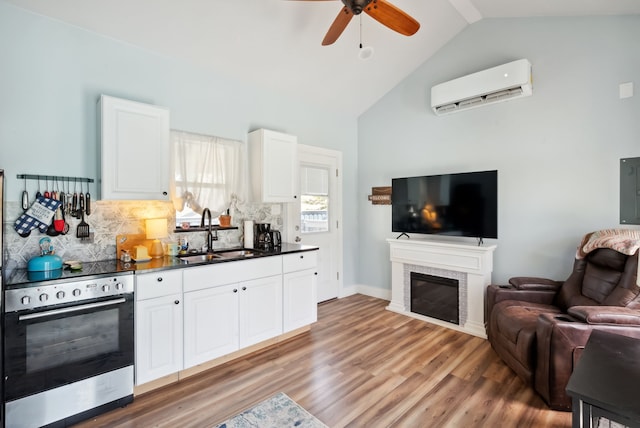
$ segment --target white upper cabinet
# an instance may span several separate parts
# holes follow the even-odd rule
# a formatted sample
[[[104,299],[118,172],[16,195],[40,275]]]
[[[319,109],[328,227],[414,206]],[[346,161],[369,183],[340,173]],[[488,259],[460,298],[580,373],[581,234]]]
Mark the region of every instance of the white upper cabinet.
[[[99,110],[101,149],[101,199],[110,200],[169,200],[170,166],[169,112],[167,108],[101,95],[99,103]]]
[[[252,199],[257,202],[293,202],[297,197],[297,137],[265,129],[259,129],[250,133],[248,141],[249,149]]]

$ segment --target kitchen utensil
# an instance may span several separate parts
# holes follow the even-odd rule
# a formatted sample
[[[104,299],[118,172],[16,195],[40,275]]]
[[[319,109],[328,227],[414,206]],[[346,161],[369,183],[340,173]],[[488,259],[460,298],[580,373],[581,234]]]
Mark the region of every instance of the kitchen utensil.
[[[47,271],[59,269],[62,269],[62,260],[59,256],[51,254],[47,254],[43,255],[37,256],[29,260],[27,267],[28,272],[35,271]]]
[[[66,196],[67,208],[66,212],[70,214],[71,216],[72,207],[71,209],[72,195],[70,192],[70,183],[68,178],[67,180],[67,185]]]
[[[63,191],[59,193],[59,199],[61,203],[61,209],[64,213],[64,211],[66,207],[66,195],[63,188]]]
[[[62,235],[66,235],[68,232],[70,227],[68,223],[67,221],[66,223],[66,217],[64,205],[63,203],[61,206],[61,211],[63,223],[63,229],[61,232]],[[64,188],[63,191],[62,196],[64,196]]]
[[[80,211],[81,221],[77,227],[76,236],[79,238],[88,238],[90,235],[89,224],[86,223],[84,217],[84,211],[82,210]]]
[[[40,180],[39,175],[37,180],[38,182],[38,189],[36,193],[36,199],[42,197],[42,194],[40,190]]]
[[[29,207],[29,198],[26,186],[26,177],[25,175],[24,182],[24,189],[22,193],[22,207],[23,211],[26,211]]]
[[[54,227],[55,231],[59,233],[63,232],[65,224],[65,222],[63,218],[62,209],[60,206],[56,211],[53,222]]]
[[[48,227],[46,231],[46,234],[49,236],[58,236],[59,234],[59,232],[55,230],[54,220],[52,220]]]
[[[91,214],[91,197],[89,191],[89,184],[87,184],[87,191],[85,197],[85,211],[87,216]]]
[[[47,190],[46,190],[49,186],[48,180],[49,179],[45,178],[45,186],[44,197],[47,198],[51,198],[51,193]]]
[[[70,214],[74,217],[79,218],[78,210],[77,209],[78,203],[77,182],[78,181],[74,180],[74,192],[72,198],[71,210]]]
[[[85,213],[85,203],[84,194],[81,186],[81,190],[79,194],[79,210],[81,215],[84,215]]]

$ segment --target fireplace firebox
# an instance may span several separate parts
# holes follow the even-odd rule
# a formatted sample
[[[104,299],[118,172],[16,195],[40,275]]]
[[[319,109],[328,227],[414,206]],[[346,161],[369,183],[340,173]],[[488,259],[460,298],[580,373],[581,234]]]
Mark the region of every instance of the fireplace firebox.
[[[411,312],[459,325],[460,324],[459,313],[459,280],[415,272],[410,272],[410,308]]]

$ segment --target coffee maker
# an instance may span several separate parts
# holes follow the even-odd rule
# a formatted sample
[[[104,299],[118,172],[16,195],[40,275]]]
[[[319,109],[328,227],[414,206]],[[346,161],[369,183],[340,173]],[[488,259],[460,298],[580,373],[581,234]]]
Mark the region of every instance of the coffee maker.
[[[254,223],[254,248],[259,249],[266,250],[270,250],[272,247],[272,242],[271,227],[270,223]]]
[[[281,238],[281,234],[278,230],[273,230],[272,232],[270,223],[254,223],[254,248],[264,250],[271,250],[280,248],[282,243]]]

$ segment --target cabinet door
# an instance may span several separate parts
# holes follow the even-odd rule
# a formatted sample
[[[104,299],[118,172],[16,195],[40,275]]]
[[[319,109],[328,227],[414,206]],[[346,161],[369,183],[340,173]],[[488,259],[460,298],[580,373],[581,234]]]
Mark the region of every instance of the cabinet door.
[[[285,333],[293,330],[313,323],[317,321],[317,274],[315,268],[283,274],[283,287],[284,291],[283,300],[284,307],[283,316],[283,324]]]
[[[262,202],[293,202],[297,196],[297,137],[264,129],[260,129],[249,134],[249,141],[251,165],[253,198]]]
[[[135,377],[136,385],[140,385],[158,378],[177,372],[182,369],[182,353],[183,331],[181,294],[175,294],[136,302],[135,313]]]
[[[102,95],[100,100],[101,164],[101,199],[122,200],[168,200],[170,171],[169,112],[166,108],[120,99]]]
[[[282,334],[282,275],[277,275],[244,282],[240,283],[240,347],[242,348]]]
[[[184,342],[184,362],[185,368],[191,367],[235,351],[239,349],[238,284],[219,286],[185,293],[184,326],[185,333]]]

